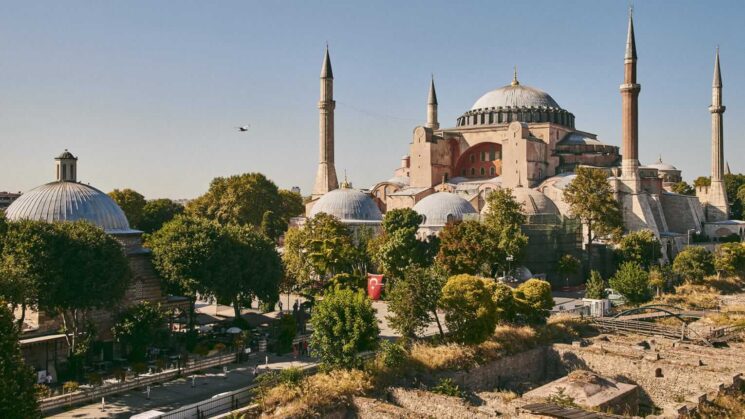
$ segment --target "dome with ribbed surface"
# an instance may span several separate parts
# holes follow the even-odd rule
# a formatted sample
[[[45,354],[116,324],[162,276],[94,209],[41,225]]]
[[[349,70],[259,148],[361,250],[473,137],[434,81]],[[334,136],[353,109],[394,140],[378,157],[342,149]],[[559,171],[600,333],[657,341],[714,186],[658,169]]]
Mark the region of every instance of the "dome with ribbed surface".
[[[461,197],[455,194],[447,192],[438,192],[426,197],[413,206],[413,210],[424,217],[422,225],[426,227],[430,226],[435,227],[440,226],[444,226],[449,223],[462,220],[466,214],[476,214],[476,211],[470,203]]]
[[[559,214],[559,210],[555,203],[543,193],[535,189],[520,186],[512,189],[512,195],[516,202],[522,205],[522,212],[526,215],[550,214],[557,215]],[[480,213],[484,214],[488,213],[488,201]]]
[[[509,107],[513,108],[536,107],[561,108],[558,104],[548,93],[532,87],[519,84],[511,84],[488,92],[479,98],[471,108],[472,110],[494,108],[504,108]]]
[[[52,222],[86,220],[112,234],[132,232],[125,214],[112,198],[96,188],[77,182],[58,181],[45,184],[23,194],[6,209],[6,217],[10,220],[21,220],[25,219]]]
[[[333,216],[343,222],[349,223],[370,222],[380,222],[382,219],[382,214],[377,206],[369,195],[353,189],[341,187],[343,188],[333,190],[323,195],[313,206],[309,214],[310,218],[322,212]]]

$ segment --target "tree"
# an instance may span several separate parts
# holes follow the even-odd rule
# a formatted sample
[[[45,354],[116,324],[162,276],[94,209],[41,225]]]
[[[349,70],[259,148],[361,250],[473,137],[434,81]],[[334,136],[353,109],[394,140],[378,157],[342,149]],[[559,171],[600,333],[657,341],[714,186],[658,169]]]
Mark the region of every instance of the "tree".
[[[260,230],[263,235],[273,241],[276,241],[284,232],[286,230],[287,224],[282,222],[282,221],[273,211],[269,210],[263,214],[262,219],[260,226]]]
[[[282,203],[277,186],[270,180],[260,173],[246,173],[246,174],[214,178],[210,184],[209,191],[187,204],[186,210],[188,214],[214,220],[221,224],[230,224],[260,226],[264,213],[281,207]]]
[[[628,302],[635,305],[638,305],[647,301],[651,298],[650,291],[649,273],[639,264],[635,262],[623,262],[615,274],[609,281],[610,286],[616,291],[623,295]]]
[[[488,276],[493,277],[505,256],[495,241],[488,226],[477,221],[470,220],[446,225],[439,235],[440,245],[437,260],[451,275],[463,274]]]
[[[50,275],[43,276],[38,286],[40,291],[38,301],[39,308],[47,312],[59,314],[63,322],[63,329],[72,355],[81,355],[88,349],[84,346],[91,338],[90,331],[86,331],[86,336],[81,335],[87,323],[86,314],[93,309],[111,308],[121,302],[130,283],[131,273],[128,260],[120,243],[101,229],[85,221],[54,223],[58,239],[56,245],[50,250],[54,252],[49,269]]]
[[[379,331],[375,311],[366,295],[361,292],[354,292],[350,290],[334,290],[325,294],[323,298],[315,306],[310,320],[313,330],[310,342],[310,348],[313,355],[319,357],[322,363],[329,368],[339,367],[344,368],[354,368],[360,365],[359,353],[368,350],[373,350],[377,347]]]
[[[744,202],[738,198],[739,189],[745,185],[745,174],[724,174],[724,182],[728,200],[730,204],[730,212],[733,219],[742,219],[743,215],[743,206]]]
[[[737,275],[742,276],[745,272],[745,246],[741,243],[724,243],[717,248],[714,257],[714,265],[718,278],[722,278],[722,275],[729,276]]]
[[[119,206],[124,212],[132,228],[140,228],[140,224],[142,220],[144,208],[146,204],[146,201],[143,195],[131,189],[126,188],[121,190],[115,188],[109,195]]]
[[[559,259],[557,269],[560,275],[565,278],[568,285],[570,275],[577,273],[580,267],[580,263],[579,259],[569,254],[565,254]]]
[[[263,301],[274,301],[278,299],[280,282],[283,276],[281,259],[272,241],[248,227],[227,226],[221,228],[222,244],[213,256],[219,260],[223,261],[224,266],[220,275],[213,275],[210,281],[205,284],[206,291],[216,297],[218,301],[229,302],[233,305],[236,320],[241,318],[241,306],[256,297]]]
[[[694,180],[693,184],[694,188],[696,188],[704,186],[710,186],[711,184],[711,179],[708,177],[703,176],[699,176]]]
[[[299,193],[281,189],[279,191],[280,202],[279,217],[283,220],[286,230],[291,218],[303,215],[305,211],[305,208],[302,197]]]
[[[684,181],[680,181],[672,185],[671,190],[672,188],[672,192],[684,195],[688,195],[692,196],[695,195],[695,190],[691,185]]]
[[[624,261],[632,261],[638,263],[644,267],[648,268],[658,263],[659,258],[662,256],[662,250],[660,242],[651,230],[641,230],[628,233],[619,241],[619,250]]]
[[[146,233],[152,233],[158,230],[167,222],[171,220],[176,216],[182,214],[184,211],[184,206],[169,199],[154,199],[146,202],[142,210],[142,219],[137,227]]]
[[[387,319],[391,327],[406,338],[412,338],[422,333],[434,319],[437,323],[441,336],[445,337],[437,315],[437,302],[440,298],[445,279],[444,274],[435,268],[423,268],[416,265],[406,270],[403,276],[396,281],[387,295],[389,315]]]
[[[711,253],[703,247],[695,246],[689,247],[678,253],[673,263],[673,272],[682,277],[688,282],[695,283],[703,281],[704,277],[715,273],[714,264],[714,259]]]
[[[302,228],[290,228],[285,236],[285,245],[282,257],[285,268],[285,275],[290,282],[304,289],[305,293],[316,294],[325,288],[326,281],[337,273],[352,273],[354,264],[358,257],[358,251],[354,245],[351,234],[347,227],[334,217],[324,213],[319,213],[307,221]]]
[[[598,237],[619,235],[623,225],[622,215],[619,204],[616,200],[612,189],[608,181],[606,172],[600,169],[579,167],[576,172],[576,176],[564,190],[564,199],[570,207],[570,212],[585,225],[587,233],[585,242],[587,250],[589,265],[592,269],[592,245]]]
[[[660,296],[667,283],[667,279],[664,274],[662,270],[658,265],[649,270],[649,282],[650,286],[654,288],[656,297]]]
[[[482,342],[492,335],[499,319],[496,305],[492,295],[492,289],[487,284],[484,279],[473,275],[462,274],[450,277],[443,288],[439,303],[440,307],[445,313],[445,321],[451,336],[454,341],[467,344],[476,344]]]
[[[554,305],[550,284],[546,281],[533,278],[519,285],[514,291],[514,297],[518,315],[530,324],[539,324],[545,321]]]
[[[503,283],[497,283],[491,282],[491,290],[492,298],[495,304],[497,313],[497,322],[511,322],[515,320],[517,315],[517,303],[514,298],[513,289]]]
[[[590,276],[586,284],[585,298],[592,299],[603,299],[607,297],[606,284],[604,280],[598,271],[592,269]]]
[[[745,185],[742,185],[737,191],[736,200],[740,203],[741,207],[745,208]]]
[[[119,341],[131,348],[130,353],[130,361],[137,362],[142,362],[145,358],[147,346],[155,343],[161,332],[165,332],[166,316],[164,311],[159,304],[148,302],[142,302],[134,306],[130,307],[125,311],[119,314],[116,323],[112,328],[112,332],[117,341]]]
[[[60,261],[54,259],[58,238],[54,225],[46,222],[24,220],[7,224],[4,240],[5,245],[0,250],[0,298],[4,299],[10,306],[12,313],[20,307],[20,315],[16,322],[21,331],[27,309],[37,307],[39,290],[39,284],[47,281],[43,278],[56,273],[55,265]]]
[[[217,223],[201,218],[178,216],[148,237],[147,245],[153,252],[153,264],[162,279],[165,292],[186,296],[190,300],[189,315],[189,330],[193,330],[194,324],[194,304],[196,300],[197,293],[208,293],[208,285],[217,281],[212,278],[221,274],[225,266],[220,258],[214,257],[220,253],[220,247],[224,245],[220,227]]]
[[[523,205],[515,200],[512,194],[512,190],[508,188],[494,190],[486,196],[486,210],[484,222],[491,232],[492,239],[498,247],[498,253],[499,257],[495,259],[494,273],[507,270],[511,263],[519,263],[522,259],[523,253],[529,238],[522,232],[521,227],[526,221]],[[507,261],[510,256],[513,261]]]
[[[379,268],[389,279],[390,283],[402,277],[407,269],[413,267],[426,267],[432,264],[436,250],[436,240],[430,240],[423,241],[417,238],[417,232],[423,217],[408,207],[403,209],[394,209],[386,213],[382,223],[383,233],[373,258]]]
[[[0,301],[0,417],[10,419],[41,418],[35,391],[35,374],[32,368],[25,365],[19,345],[19,330],[14,324],[13,313],[8,309],[6,302]]]

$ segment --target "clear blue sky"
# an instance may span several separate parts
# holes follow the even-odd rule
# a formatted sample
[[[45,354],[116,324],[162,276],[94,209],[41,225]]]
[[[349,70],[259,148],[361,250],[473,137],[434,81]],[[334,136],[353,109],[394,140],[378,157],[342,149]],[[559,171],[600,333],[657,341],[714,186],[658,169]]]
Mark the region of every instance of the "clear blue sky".
[[[26,190],[54,179],[52,158],[67,147],[79,157],[80,179],[105,191],[130,186],[149,197],[190,198],[205,192],[212,177],[255,171],[263,172],[281,187],[300,186],[305,194],[311,190],[317,161],[318,79],[325,42],[329,41],[335,77],[336,119],[336,166],[341,178],[345,170],[356,187],[366,187],[389,177],[408,148],[414,126],[424,123],[429,74],[435,73],[442,126],[450,126],[484,92],[509,83],[515,63],[522,83],[548,91],[561,106],[575,114],[578,129],[596,133],[603,142],[620,146],[620,93],[628,1],[486,1],[480,2],[362,1],[127,1],[0,1],[0,190]],[[643,163],[662,158],[679,167],[687,180],[710,173],[710,95],[715,45],[720,44],[724,85],[726,157],[733,171],[745,171],[745,2],[739,1],[639,1],[634,4],[641,90],[640,103],[640,150]],[[238,133],[233,127],[251,123],[249,134]]]

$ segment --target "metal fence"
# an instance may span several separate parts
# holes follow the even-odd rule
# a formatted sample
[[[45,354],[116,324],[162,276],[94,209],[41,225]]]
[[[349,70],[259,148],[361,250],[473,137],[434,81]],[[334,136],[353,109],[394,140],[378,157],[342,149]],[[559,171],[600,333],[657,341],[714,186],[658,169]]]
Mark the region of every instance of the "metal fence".
[[[198,360],[192,360],[188,361],[180,368],[168,370],[155,374],[144,376],[140,376],[135,379],[118,383],[97,387],[91,390],[86,390],[78,391],[67,394],[46,398],[39,401],[39,405],[42,412],[46,412],[51,410],[83,403],[90,403],[97,402],[101,398],[143,387],[172,380],[181,375],[205,369],[228,364],[236,362],[237,353],[231,353]]]

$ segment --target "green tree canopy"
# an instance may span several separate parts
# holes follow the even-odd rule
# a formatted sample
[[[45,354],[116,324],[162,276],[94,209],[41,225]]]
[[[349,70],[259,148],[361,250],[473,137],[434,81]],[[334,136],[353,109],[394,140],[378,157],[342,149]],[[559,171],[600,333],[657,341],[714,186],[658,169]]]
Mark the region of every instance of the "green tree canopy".
[[[533,324],[539,324],[545,321],[554,305],[550,284],[546,281],[535,279],[531,279],[519,285],[514,291],[514,297],[517,308],[518,315],[528,323]]]
[[[359,353],[377,348],[379,331],[375,311],[366,295],[361,292],[356,292],[348,290],[330,290],[315,306],[310,320],[313,330],[310,343],[310,348],[313,355],[319,357],[322,363],[327,367],[355,368],[360,366]]]
[[[741,243],[724,243],[717,248],[714,257],[714,264],[718,277],[725,276],[732,276],[736,275],[742,277],[745,273],[745,246]]]
[[[381,271],[389,280],[391,284],[403,276],[405,271],[412,267],[426,267],[431,265],[434,260],[438,243],[437,239],[425,240],[418,240],[417,235],[418,228],[424,218],[410,208],[394,209],[386,213],[382,223],[383,233],[375,248],[373,259]]]
[[[625,234],[618,244],[619,251],[624,261],[632,261],[638,263],[644,267],[648,268],[657,264],[662,255],[662,250],[660,242],[651,230],[640,230]]]
[[[358,250],[355,246],[350,232],[347,227],[334,217],[325,213],[319,213],[307,221],[303,228],[292,228],[286,233],[284,251],[282,256],[287,281],[302,288],[306,293],[316,294],[323,290],[329,278],[340,273],[353,273],[353,268],[359,256]]]
[[[463,274],[489,276],[491,277],[496,273],[501,261],[506,257],[500,250],[498,245],[494,240],[494,236],[487,225],[476,221],[470,220],[446,225],[439,235],[440,245],[436,260],[445,268],[449,274]]]
[[[513,289],[504,283],[495,283],[491,282],[491,288],[492,298],[495,304],[497,312],[497,318],[498,322],[511,322],[516,320],[517,312],[517,303],[514,296]]]
[[[585,298],[592,299],[603,299],[607,297],[606,284],[604,280],[598,271],[592,269],[590,277],[587,281],[586,284]]]
[[[163,332],[167,332],[166,327],[166,314],[159,304],[148,302],[142,302],[129,308],[118,315],[115,325],[112,328],[112,332],[116,340],[122,342],[130,348],[130,355],[129,359],[132,361],[144,361],[148,345],[154,345],[157,339]]]
[[[448,328],[450,335],[454,341],[467,344],[474,344],[482,342],[492,335],[499,319],[496,305],[492,293],[492,289],[483,278],[471,275],[462,274],[450,277],[443,288],[439,303],[440,307],[445,313],[445,322]]]
[[[600,169],[579,167],[576,172],[576,176],[564,190],[564,199],[570,207],[570,212],[585,225],[587,233],[586,240],[589,264],[592,268],[591,258],[592,254],[591,246],[598,237],[611,236],[617,236],[621,232],[623,221],[619,203],[615,199],[614,193],[608,180],[606,172]]]
[[[684,181],[680,181],[672,185],[672,192],[685,195],[691,195],[689,196],[695,195],[695,191],[693,187],[691,185]]]
[[[521,227],[526,221],[522,204],[516,201],[512,194],[512,190],[508,188],[493,190],[486,197],[486,209],[484,224],[489,228],[494,241],[498,247],[499,257],[495,259],[494,272],[505,271],[511,263],[518,264],[522,259],[524,250],[528,242],[527,236],[522,232]],[[507,260],[508,256],[512,258],[511,262]]]
[[[639,264],[635,262],[623,262],[615,274],[609,281],[610,286],[616,291],[623,295],[628,302],[634,305],[638,305],[650,300],[651,296],[650,289],[649,273]]]
[[[142,210],[142,217],[141,221],[137,227],[146,233],[152,233],[160,229],[162,225],[184,212],[184,206],[169,199],[154,199],[146,202]]]
[[[682,277],[687,281],[693,283],[698,283],[703,281],[705,276],[715,274],[713,255],[709,251],[702,247],[698,246],[691,246],[678,253],[673,263],[673,272]]]
[[[129,188],[127,188],[120,190],[115,188],[109,195],[119,206],[124,212],[132,228],[141,228],[140,225],[143,215],[143,211],[146,204],[146,201],[143,195]]]
[[[557,270],[562,277],[567,277],[578,272],[581,265],[580,260],[574,256],[570,254],[565,254],[559,259],[558,263]]]
[[[745,185],[745,174],[724,174],[724,180],[728,201],[730,204],[730,212],[733,219],[743,219],[743,211],[745,202],[739,199],[738,191]]]
[[[393,283],[392,287],[387,295],[389,315],[387,319],[391,327],[407,338],[413,338],[422,333],[434,319],[437,323],[441,336],[444,336],[436,311],[437,303],[440,298],[446,275],[434,267],[424,268],[415,265],[406,270],[403,276]]]
[[[694,180],[693,184],[694,188],[697,188],[703,186],[710,186],[711,184],[711,179],[708,177],[703,176],[699,176]]]
[[[10,419],[28,419],[41,418],[34,385],[36,378],[33,369],[25,365],[19,345],[19,332],[14,323],[13,313],[8,309],[6,302],[0,301],[0,417]]]

